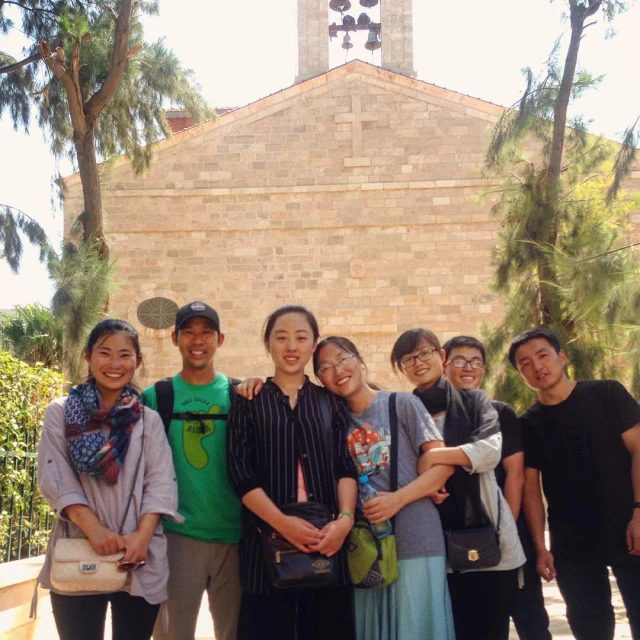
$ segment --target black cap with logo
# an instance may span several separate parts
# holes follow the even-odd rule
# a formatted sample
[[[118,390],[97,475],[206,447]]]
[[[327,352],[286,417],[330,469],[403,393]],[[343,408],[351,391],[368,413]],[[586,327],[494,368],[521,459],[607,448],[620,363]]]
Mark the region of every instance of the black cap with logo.
[[[182,307],[177,311],[175,325],[175,331],[177,332],[185,322],[194,317],[204,317],[211,321],[216,331],[220,332],[220,322],[218,313],[211,307],[205,303],[200,301],[194,301]]]

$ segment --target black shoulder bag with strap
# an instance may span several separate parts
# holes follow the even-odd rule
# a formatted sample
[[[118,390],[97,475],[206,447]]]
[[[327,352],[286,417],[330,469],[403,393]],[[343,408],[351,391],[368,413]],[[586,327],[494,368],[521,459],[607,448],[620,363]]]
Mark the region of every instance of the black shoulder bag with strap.
[[[337,577],[336,556],[328,557],[318,552],[304,553],[288,541],[276,530],[265,522],[259,521],[257,528],[260,537],[266,573],[271,584],[278,592],[293,592],[330,586],[335,584]],[[307,501],[281,505],[277,507],[286,515],[301,518],[313,524],[317,529],[321,529],[332,520],[332,513],[327,505],[316,501]],[[331,437],[333,413],[327,397],[319,394],[320,409],[327,437]]]
[[[394,533],[380,539],[374,534],[368,521],[362,514],[358,512],[354,526],[350,534],[347,548],[349,572],[352,584],[357,588],[368,589],[377,589],[386,587],[395,582],[399,576],[397,553],[396,537]],[[390,492],[396,491],[398,484],[398,428],[396,398],[396,393],[392,393],[389,398],[389,422],[391,439],[390,458]],[[395,531],[395,516],[391,521]]]
[[[165,433],[168,433],[171,420],[192,421],[198,422],[202,433],[206,433],[206,426],[204,422],[214,420],[228,420],[228,414],[205,414],[194,412],[174,412],[174,401],[175,395],[172,378],[168,377],[160,380],[155,383],[154,387],[156,395],[157,409],[165,428]],[[241,381],[239,379],[228,377],[229,383],[229,394],[231,404],[236,393],[235,388]]]

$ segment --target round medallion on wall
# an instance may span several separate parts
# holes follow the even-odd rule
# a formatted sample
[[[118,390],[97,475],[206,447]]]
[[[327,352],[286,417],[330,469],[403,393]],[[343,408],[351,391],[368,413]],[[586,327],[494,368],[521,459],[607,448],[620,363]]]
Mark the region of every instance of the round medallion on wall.
[[[152,297],[141,302],[138,307],[136,313],[138,321],[145,327],[153,330],[166,329],[173,327],[178,309],[178,305],[173,300],[163,297]]]

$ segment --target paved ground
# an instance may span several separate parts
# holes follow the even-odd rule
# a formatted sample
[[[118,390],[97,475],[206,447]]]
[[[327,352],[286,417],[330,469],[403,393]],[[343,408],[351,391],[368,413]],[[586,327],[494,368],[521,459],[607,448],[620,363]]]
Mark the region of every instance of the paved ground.
[[[569,640],[573,638],[565,617],[565,605],[554,580],[551,584],[545,586],[545,602],[551,621],[550,627],[554,640]],[[627,622],[621,598],[614,581],[612,583],[613,598],[617,622],[615,640],[631,640],[631,636]],[[205,598],[201,610],[196,635],[197,640],[213,640],[213,629]],[[512,628],[509,640],[519,640],[516,631]]]
[[[566,622],[564,603],[557,589],[555,582],[545,586],[545,596],[546,604],[551,620],[551,630],[555,640],[571,640],[573,637]],[[613,597],[617,622],[615,640],[631,640],[631,636],[619,593],[613,580],[612,585]],[[212,624],[205,597],[201,607],[196,634],[196,640],[214,640]],[[50,616],[46,616],[37,638],[44,640],[53,640],[57,638],[53,621]],[[513,629],[509,640],[518,640],[518,634]],[[108,623],[105,638],[111,638],[110,624]]]
[[[545,602],[550,618],[550,627],[554,640],[570,640],[573,638],[566,620],[564,602],[555,582],[544,585]],[[624,609],[621,598],[614,580],[612,580],[613,601],[617,622],[615,640],[631,640],[631,636]],[[510,640],[518,640],[518,636],[512,625]]]

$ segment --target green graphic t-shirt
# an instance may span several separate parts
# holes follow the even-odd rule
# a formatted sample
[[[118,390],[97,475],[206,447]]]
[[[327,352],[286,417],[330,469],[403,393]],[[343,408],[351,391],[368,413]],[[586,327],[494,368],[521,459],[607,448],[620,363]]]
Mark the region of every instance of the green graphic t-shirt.
[[[172,420],[167,434],[173,453],[173,459],[178,481],[179,512],[185,519],[184,523],[178,524],[167,518],[163,523],[164,529],[202,541],[211,542],[238,543],[240,535],[240,503],[229,484],[227,475],[226,452],[227,420],[215,420],[215,414],[228,414],[230,408],[229,379],[219,372],[213,382],[203,385],[193,385],[186,382],[179,375],[173,376],[174,396],[174,413],[198,413],[212,417],[203,421],[195,420]],[[157,409],[156,389],[152,386],[144,390],[141,396],[143,404],[153,409]]]

